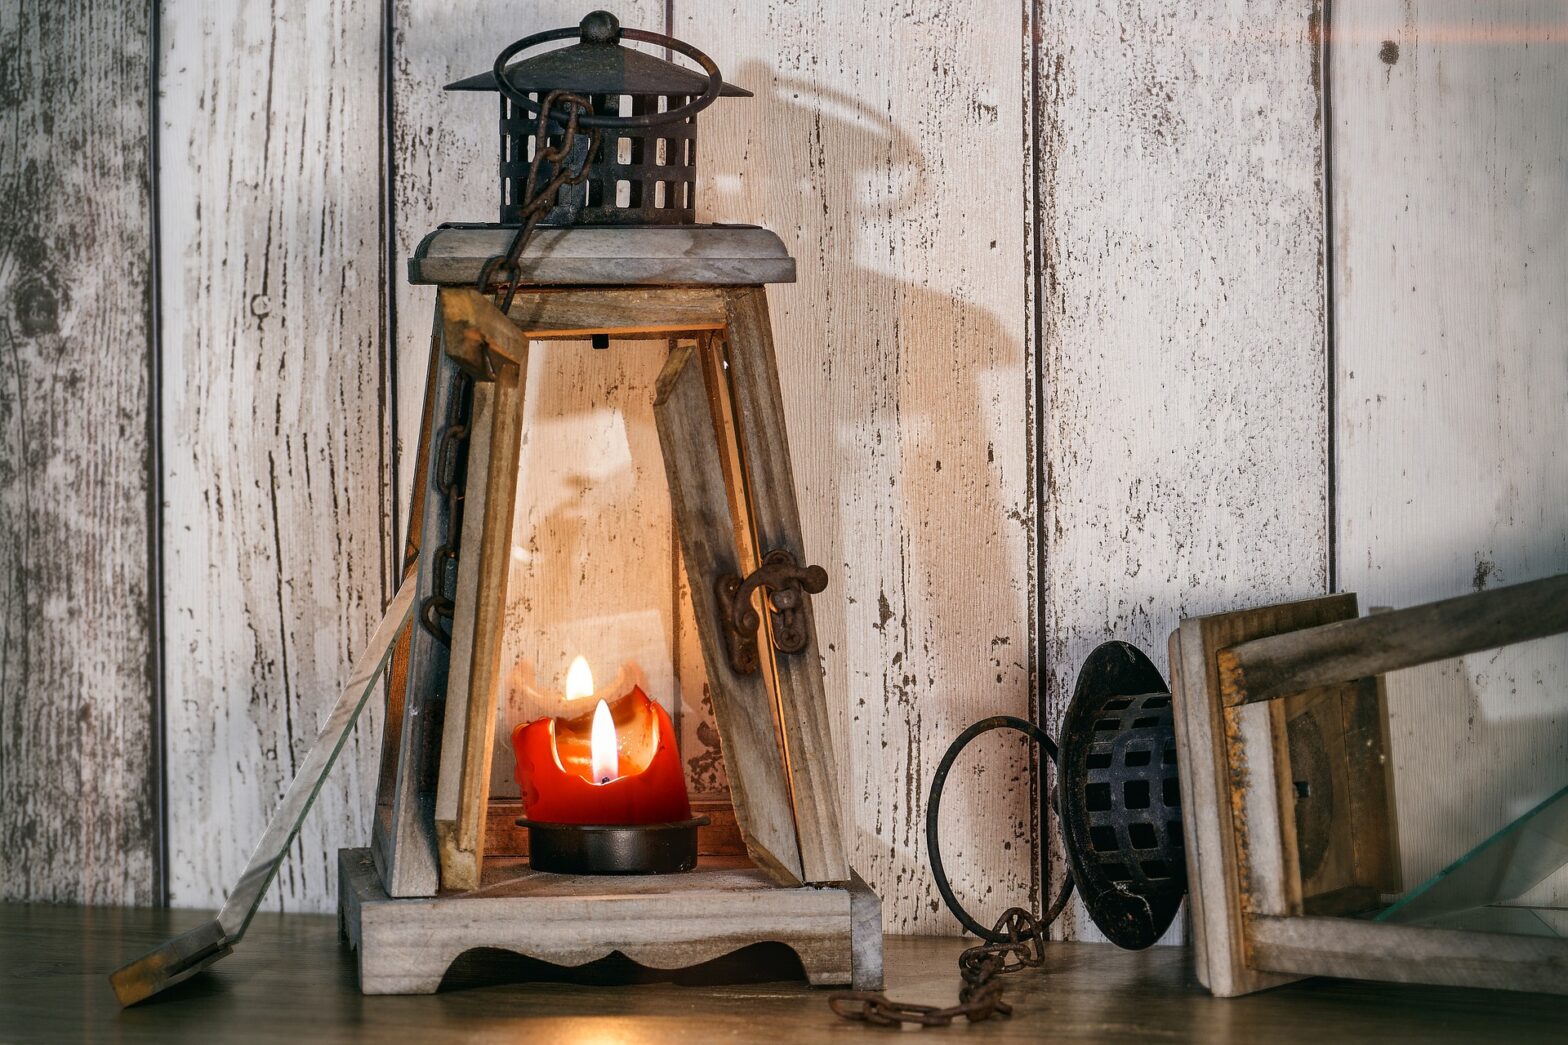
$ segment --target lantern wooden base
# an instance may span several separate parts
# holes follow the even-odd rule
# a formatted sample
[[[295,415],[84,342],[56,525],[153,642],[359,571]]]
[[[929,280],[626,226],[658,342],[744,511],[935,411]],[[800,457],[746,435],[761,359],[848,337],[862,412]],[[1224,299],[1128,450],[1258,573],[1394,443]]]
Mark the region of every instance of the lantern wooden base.
[[[703,868],[687,874],[618,878],[551,875],[489,860],[480,890],[429,898],[395,899],[388,897],[367,848],[340,850],[339,915],[343,937],[358,954],[361,991],[366,994],[427,994],[436,992],[452,964],[465,952],[480,948],[503,950],[572,968],[616,952],[650,968],[671,969],[694,966],[756,943],[778,942],[794,950],[811,985],[880,989],[883,980],[879,898],[860,880],[833,886],[781,888],[758,869]]]

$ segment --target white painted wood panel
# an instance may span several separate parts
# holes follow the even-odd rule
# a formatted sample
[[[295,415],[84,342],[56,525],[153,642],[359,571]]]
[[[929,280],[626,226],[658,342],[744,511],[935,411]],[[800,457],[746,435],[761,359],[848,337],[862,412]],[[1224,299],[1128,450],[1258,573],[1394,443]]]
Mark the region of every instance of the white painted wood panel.
[[[1367,0],[1334,6],[1332,75],[1339,584],[1369,604],[1406,605],[1568,571],[1568,175],[1568,12],[1554,0],[1465,2]],[[1568,781],[1568,639],[1560,637],[1392,675],[1388,692],[1405,885],[1415,885]],[[1561,876],[1535,898],[1560,905],[1568,895],[1568,881]]]
[[[1055,733],[1083,659],[1100,642],[1114,638],[1135,642],[1166,671],[1165,638],[1181,617],[1322,593],[1328,582],[1327,363],[1324,326],[1322,158],[1314,0],[1199,5],[1153,0],[1106,5],[1085,0],[1047,0],[1039,9],[1036,79],[1042,402],[1038,403],[1043,476],[1042,681],[1048,727]],[[1077,901],[1055,931],[1068,938],[1099,939]],[[1066,866],[1058,844],[1049,855],[1054,870]]]
[[[675,0],[672,32],[709,52],[729,78],[758,97],[719,101],[699,119],[698,220],[762,223],[780,234],[798,259],[799,283],[769,289],[807,556],[829,570],[830,587],[814,601],[854,866],[883,899],[883,923],[890,933],[956,932],[932,885],[925,853],[925,808],[931,775],[946,745],[972,720],[995,712],[1027,715],[1029,703],[1029,471],[1026,449],[1024,144],[1022,10],[921,0],[899,5]],[[949,779],[944,805],[947,869],[961,898],[986,920],[1013,904],[1034,904],[1029,769],[1022,744],[996,736],[974,746]]]
[[[144,6],[131,2],[23,1],[0,7],[0,339],[0,899],[142,906],[158,902],[157,720],[154,712],[153,604],[149,591],[151,301],[147,79],[149,26]]]
[[[381,613],[389,504],[382,405],[384,272],[379,198],[381,5],[367,0],[285,0],[269,5],[169,0],[162,8],[160,168],[163,194],[165,557],[171,898],[176,905],[214,906],[234,880]],[[266,903],[273,908],[329,910],[335,891],[335,848],[369,839],[380,713],[371,712],[323,790]]]

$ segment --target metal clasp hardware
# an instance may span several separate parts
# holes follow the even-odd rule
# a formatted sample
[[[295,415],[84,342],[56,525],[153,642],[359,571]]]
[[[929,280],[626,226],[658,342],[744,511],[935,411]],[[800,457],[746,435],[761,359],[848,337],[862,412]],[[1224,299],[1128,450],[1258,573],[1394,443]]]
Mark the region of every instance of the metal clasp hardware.
[[[776,550],[765,555],[759,568],[743,580],[735,574],[721,575],[714,584],[728,645],[730,666],[739,675],[753,674],[761,668],[757,632],[762,620],[752,603],[752,594],[759,588],[766,588],[765,603],[770,611],[772,644],[780,653],[801,653],[809,643],[804,595],[820,593],[827,586],[828,576],[821,566],[800,567],[788,551]]]

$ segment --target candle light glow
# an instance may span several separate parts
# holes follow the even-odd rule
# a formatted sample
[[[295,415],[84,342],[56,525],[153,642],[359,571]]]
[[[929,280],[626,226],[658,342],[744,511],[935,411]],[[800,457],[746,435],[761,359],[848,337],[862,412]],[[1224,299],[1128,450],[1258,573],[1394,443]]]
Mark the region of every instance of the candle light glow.
[[[676,822],[690,819],[691,813],[674,728],[668,713],[634,684],[630,691],[610,701],[598,698],[593,711],[569,717],[546,717],[516,726],[511,737],[516,759],[516,773],[527,816],[540,822],[583,824],[635,824]],[[592,674],[584,657],[573,660],[566,677],[566,696],[569,701],[595,697]]]
[[[591,730],[590,746],[592,779],[597,784],[605,784],[616,779],[618,766],[618,753],[617,736],[612,715],[606,702],[600,698],[596,708]]]

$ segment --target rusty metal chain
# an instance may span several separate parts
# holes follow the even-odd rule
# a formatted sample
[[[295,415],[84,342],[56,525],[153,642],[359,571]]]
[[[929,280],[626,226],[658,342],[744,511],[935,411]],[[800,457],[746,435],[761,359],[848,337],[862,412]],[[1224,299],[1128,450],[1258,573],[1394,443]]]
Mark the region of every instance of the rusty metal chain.
[[[837,992],[828,999],[831,1009],[842,1018],[883,1026],[910,1024],[922,1026],[947,1026],[960,1016],[973,1024],[996,1015],[1010,1016],[1013,1008],[1003,1000],[1001,976],[1027,968],[1037,968],[1043,964],[1047,929],[1061,905],[1054,905],[1049,918],[1042,920],[1021,908],[1009,908],[996,923],[994,933],[1001,942],[980,944],[962,951],[958,962],[962,984],[957,1005],[942,1007],[892,1001],[884,993],[864,991]]]
[[[552,208],[556,195],[562,186],[582,184],[601,145],[600,130],[590,130],[588,144],[575,168],[568,163],[579,133],[579,116],[593,116],[592,104],[586,97],[558,89],[549,93],[539,104],[539,115],[534,137],[535,147],[524,189],[525,202],[520,209],[521,222],[506,251],[487,260],[477,282],[480,292],[488,292],[492,286],[500,286],[498,306],[503,313],[508,313],[523,275],[520,260],[524,248],[539,224]],[[568,109],[559,146],[549,147],[552,116],[557,105]],[[552,166],[552,175],[542,188],[537,188],[542,165],[547,162]]]
[[[467,446],[470,429],[473,378],[461,373],[452,391],[449,422],[439,436],[434,461],[435,484],[445,499],[448,511],[447,538],[433,553],[432,592],[420,605],[419,618],[426,630],[444,645],[450,645],[451,627],[455,609],[457,563],[461,534],[466,475]]]
[[[934,774],[927,809],[927,850],[934,882],[945,903],[967,930],[986,941],[962,951],[958,962],[962,984],[957,1005],[941,1007],[891,1001],[884,993],[865,991],[840,992],[829,997],[830,1008],[841,1017],[880,1026],[947,1026],[960,1016],[973,1024],[996,1015],[1010,1016],[1013,1008],[1003,1000],[1001,976],[1023,969],[1039,967],[1043,963],[1048,927],[1062,914],[1072,894],[1075,882],[1069,872],[1041,918],[1017,907],[1008,909],[989,931],[962,907],[950,887],[942,860],[939,838],[939,813],[945,781],[959,754],[975,739],[996,729],[1018,730],[1032,739],[1049,762],[1057,762],[1057,747],[1050,737],[1035,724],[1012,716],[994,716],[972,724],[948,747]],[[1046,800],[1048,808],[1057,808],[1054,792]]]

